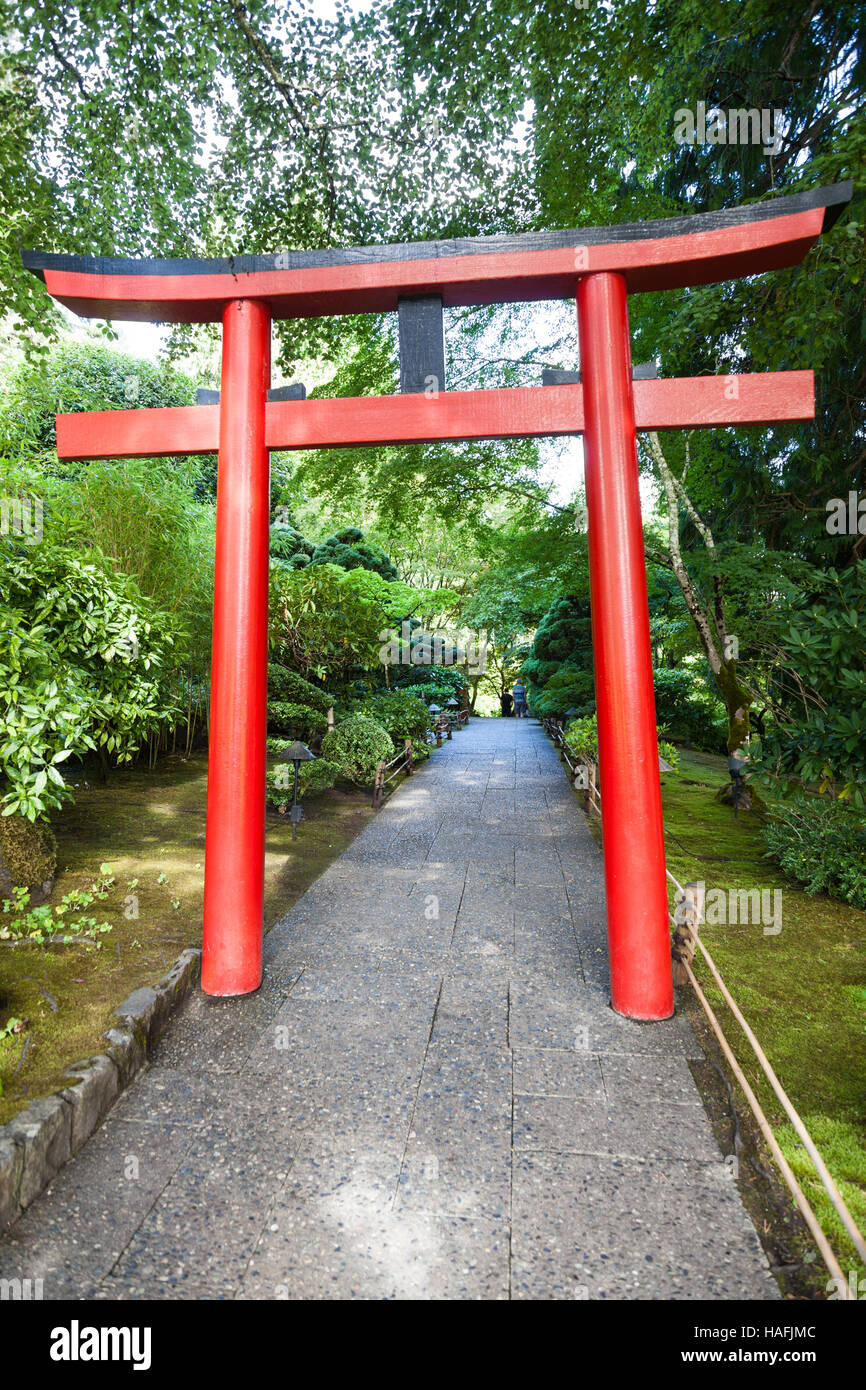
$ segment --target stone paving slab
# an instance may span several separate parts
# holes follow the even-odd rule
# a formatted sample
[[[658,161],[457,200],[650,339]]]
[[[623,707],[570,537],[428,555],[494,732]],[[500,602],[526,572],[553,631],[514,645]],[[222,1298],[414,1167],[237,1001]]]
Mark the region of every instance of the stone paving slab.
[[[704,1112],[688,1062],[701,1053],[684,1018],[647,1026],[623,1019],[609,1009],[602,859],[556,753],[536,723],[475,719],[420,768],[267,936],[263,989],[239,1001],[191,996],[151,1062],[87,1145],[0,1243],[0,1277],[42,1277],[48,1299],[540,1299],[777,1298],[778,1291]]]
[[[515,1161],[513,1179],[512,1234],[512,1297],[536,1299],[778,1299],[779,1293],[729,1172],[722,1164],[587,1158],[583,1156],[533,1155]]]

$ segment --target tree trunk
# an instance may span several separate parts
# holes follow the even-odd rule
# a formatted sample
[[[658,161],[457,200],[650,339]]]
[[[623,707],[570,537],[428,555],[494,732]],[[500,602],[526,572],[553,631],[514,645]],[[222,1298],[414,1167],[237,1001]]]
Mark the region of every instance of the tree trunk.
[[[746,742],[750,733],[750,711],[752,696],[740,683],[737,677],[736,661],[724,662],[715,677],[720,694],[724,702],[728,719],[728,729],[727,752],[731,755],[748,746]]]

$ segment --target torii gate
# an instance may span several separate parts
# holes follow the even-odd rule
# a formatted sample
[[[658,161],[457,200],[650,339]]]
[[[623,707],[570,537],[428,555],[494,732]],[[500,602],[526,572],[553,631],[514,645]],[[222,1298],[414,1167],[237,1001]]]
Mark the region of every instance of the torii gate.
[[[839,216],[852,196],[851,182],[753,205],[687,217],[570,231],[204,260],[129,260],[24,252],[21,257],[57,300],[81,315],[110,319],[223,324],[222,388],[218,404],[58,415],[57,454],[65,460],[219,452],[202,986],[212,996],[242,995],[259,987],[262,967],[269,505],[269,450],[584,434],[592,615],[600,763],[604,789],[603,838],[613,1008],[632,1018],[658,1020],[673,1013],[665,860],[635,431],[808,420],[815,414],[812,371],[663,380],[632,379],[627,294],[700,285],[795,265]],[[442,307],[568,298],[576,295],[582,370],[539,387],[447,392]],[[269,393],[271,320],[389,311],[399,314],[401,395],[303,401],[296,390]]]

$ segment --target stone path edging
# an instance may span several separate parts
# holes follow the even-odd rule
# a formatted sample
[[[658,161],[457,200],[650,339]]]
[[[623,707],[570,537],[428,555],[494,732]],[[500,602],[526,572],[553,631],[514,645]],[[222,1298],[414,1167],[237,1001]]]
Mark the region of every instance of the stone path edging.
[[[114,1013],[119,1023],[104,1035],[110,1044],[108,1050],[71,1066],[64,1074],[79,1081],[50,1096],[37,1099],[0,1128],[0,1231],[10,1225],[34,1200],[94,1132],[120,1095],[141,1069],[169,1019],[199,976],[201,951],[187,947],[156,987],[143,987],[134,991]]]

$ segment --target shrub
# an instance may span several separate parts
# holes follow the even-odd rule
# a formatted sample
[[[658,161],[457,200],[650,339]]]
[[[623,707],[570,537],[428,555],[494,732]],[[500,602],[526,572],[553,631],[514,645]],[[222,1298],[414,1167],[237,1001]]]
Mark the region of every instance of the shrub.
[[[272,733],[304,741],[324,733],[328,726],[327,715],[320,711],[309,706],[289,701],[274,701],[267,705],[267,720],[268,730]]]
[[[801,795],[794,802],[774,809],[772,817],[760,830],[772,858],[777,862],[785,874],[803,885],[809,895],[823,892],[866,910],[866,818],[839,802]]]
[[[590,762],[598,762],[598,745],[597,716],[594,714],[573,719],[565,726],[564,736],[574,753]],[[659,753],[675,768],[679,766],[679,750],[665,738],[667,730],[663,728],[657,728]]]
[[[530,710],[539,717],[561,716],[573,705],[584,713],[590,713],[594,705],[592,666],[592,638],[589,600],[572,595],[557,599],[539,623],[528,657],[523,663],[522,674],[528,688]]]
[[[334,786],[338,773],[336,766],[324,758],[319,757],[315,761],[300,763],[298,779],[298,788],[299,800],[307,795],[327,790]],[[284,809],[291,804],[294,790],[294,766],[290,763],[280,763],[268,771],[266,782],[266,803],[276,809]]]
[[[322,743],[322,755],[335,766],[340,776],[357,784],[367,784],[373,781],[379,761],[389,761],[393,755],[392,740],[386,729],[374,719],[356,713],[327,732]]]
[[[596,714],[571,719],[565,728],[564,735],[566,740],[575,754],[591,762],[596,762],[598,758],[598,746],[597,721]]]
[[[564,665],[541,687],[532,687],[531,711],[538,718],[562,717],[567,709],[575,708],[581,715],[590,715],[595,706],[594,681],[592,673],[569,665]]]
[[[269,700],[280,702],[293,702],[311,707],[326,713],[334,704],[334,697],[326,691],[308,681],[294,671],[278,663],[270,662],[268,668],[268,690]]]
[[[843,794],[862,809],[866,803],[866,646],[863,639],[863,616],[866,605],[866,558],[839,574],[833,568],[815,579],[820,603],[803,596],[795,616],[796,626],[790,626],[779,642],[784,667],[797,673],[797,688],[807,687],[799,712],[789,711],[789,718],[769,730],[762,742],[762,756],[770,767],[807,783],[814,782]],[[809,690],[821,699],[809,699]]]
[[[680,759],[679,751],[675,745],[662,736],[667,730],[658,729],[658,750],[661,757],[663,758],[675,769],[679,767]]]
[[[0,686],[5,694],[0,710],[0,787],[3,815],[19,813],[34,821],[73,797],[60,766],[71,756],[99,750],[104,757],[128,763],[151,731],[177,714],[177,698],[167,671],[175,641],[170,621],[141,595],[132,579],[113,575],[46,537],[38,546],[16,545],[0,540]]]
[[[721,701],[714,692],[707,688],[697,667],[685,668],[655,668],[653,677],[657,720],[677,738],[707,752],[725,754],[727,748],[728,720]]]
[[[327,728],[327,713],[334,703],[332,696],[288,668],[277,663],[270,663],[268,670],[268,701],[267,718],[269,732],[307,741],[324,733]]]
[[[443,705],[452,697],[460,699],[468,690],[467,678],[464,671],[453,666],[433,665],[419,665],[399,668],[400,673],[393,681],[394,689],[417,695],[427,702],[433,702]]]
[[[366,540],[361,530],[350,526],[328,538],[313,549],[310,563],[314,565],[335,564],[346,570],[362,568],[378,573],[387,581],[398,579],[398,572],[390,558],[380,547]]]
[[[444,710],[451,698],[461,699],[460,693],[455,691],[453,687],[442,685],[426,684],[424,685],[408,685],[400,688],[400,693],[414,698],[422,702],[426,708],[434,703]]]
[[[385,728],[391,737],[396,751],[402,748],[407,737],[413,741],[413,753],[417,744],[424,742],[431,721],[426,705],[422,699],[406,691],[392,691],[368,695],[353,709],[351,713],[364,715],[375,720]]]
[[[309,564],[311,556],[315,547],[305,539],[299,530],[289,523],[273,523],[270,529],[269,553],[272,562],[290,569],[302,568]]]

